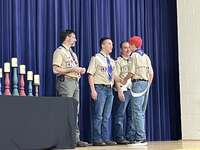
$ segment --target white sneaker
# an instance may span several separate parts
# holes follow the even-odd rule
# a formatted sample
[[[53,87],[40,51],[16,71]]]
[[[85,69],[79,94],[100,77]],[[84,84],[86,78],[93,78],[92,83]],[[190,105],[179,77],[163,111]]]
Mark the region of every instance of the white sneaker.
[[[134,145],[138,145],[139,147],[139,145],[144,146],[148,144],[146,140],[139,140],[141,141],[136,141],[132,144]]]

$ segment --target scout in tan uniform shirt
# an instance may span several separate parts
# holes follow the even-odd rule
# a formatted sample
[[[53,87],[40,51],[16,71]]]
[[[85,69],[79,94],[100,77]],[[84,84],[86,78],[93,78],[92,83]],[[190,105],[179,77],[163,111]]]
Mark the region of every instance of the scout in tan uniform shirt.
[[[78,59],[77,58],[76,54],[72,51],[71,47],[74,47],[76,41],[75,32],[71,30],[67,30],[61,33],[61,39],[62,45],[58,47],[55,51],[53,55],[53,72],[57,75],[56,88],[59,96],[69,97],[73,97],[79,103],[79,79],[81,75],[85,73],[85,68],[79,67]],[[77,146],[81,147],[85,147],[89,144],[86,142],[80,141],[80,133],[78,125],[78,115],[77,117],[77,121],[76,138]],[[79,104],[78,106],[77,110],[79,110]]]
[[[70,77],[79,79],[80,75],[79,71],[75,71],[75,69],[74,70],[73,72],[73,68],[76,68],[78,69],[79,65],[78,67],[78,60],[76,55],[72,50],[71,48],[66,48],[68,47],[64,44],[61,46],[60,46],[55,50],[53,58],[54,58],[53,61],[53,65],[55,66],[54,68],[56,72],[56,66],[58,66],[64,69],[65,69],[65,74],[64,72],[65,77]],[[72,55],[73,55],[75,59],[73,61]],[[60,74],[59,71],[58,74]]]
[[[113,118],[113,137],[117,144],[128,144],[132,139],[131,140],[133,127],[133,122],[131,108],[131,100],[132,98],[130,90],[131,86],[131,80],[128,84],[130,85],[123,86],[118,83],[115,83],[116,87],[117,85],[117,90],[114,94],[113,111],[112,110]],[[117,75],[123,78],[128,74],[128,63],[131,52],[130,47],[128,42],[124,41],[123,40],[120,44],[121,55],[117,59],[115,63],[116,63],[116,65]],[[126,124],[124,124],[125,115],[126,113]],[[125,130],[127,132],[124,132],[124,128]],[[123,126],[126,125],[126,127]]]
[[[99,54],[98,52],[93,58],[92,56],[87,72],[89,75],[89,83],[91,91],[92,103],[91,107],[92,111],[92,124],[93,122],[92,129],[93,133],[92,138],[94,147],[95,146],[114,145],[117,143],[115,142],[110,140],[109,135],[109,119],[111,114],[113,99],[113,92],[112,88],[114,81],[114,79],[117,80],[114,60],[108,55],[112,52],[113,44],[112,46],[112,41],[109,37],[105,37],[100,39],[100,46],[101,50]]]
[[[136,52],[133,52],[131,56],[129,68],[129,72],[133,74],[134,75],[130,78],[133,80],[143,79],[151,82],[152,81],[152,77],[149,76],[153,74],[153,68],[152,70],[151,62],[149,58],[145,53],[142,56],[140,53]]]
[[[132,36],[134,37],[129,38],[129,42],[132,53],[129,66],[129,71],[128,75],[124,78],[124,84],[130,77],[132,81],[132,86],[131,91],[132,89],[132,95],[135,93],[141,93],[144,95],[136,96],[132,96],[133,101],[132,108],[133,117],[135,129],[136,129],[134,135],[134,141],[131,142],[135,144],[145,145],[147,144],[146,140],[145,123],[145,114],[148,96],[148,89],[152,81],[153,77],[153,71],[149,57],[145,54],[143,49],[141,49],[142,44],[142,40],[141,37],[137,36]]]
[[[112,78],[112,80],[107,79],[109,78],[109,76],[107,70],[107,65],[108,67],[106,58],[107,56],[109,60],[110,58],[110,62],[112,66],[113,70],[114,73],[115,71],[115,63],[113,59],[103,51],[100,51],[102,52],[96,54],[96,55],[92,57],[88,68],[87,73],[91,74],[92,76],[93,74],[94,80],[94,84],[100,84],[107,85],[111,87],[113,86],[114,82],[114,78]]]

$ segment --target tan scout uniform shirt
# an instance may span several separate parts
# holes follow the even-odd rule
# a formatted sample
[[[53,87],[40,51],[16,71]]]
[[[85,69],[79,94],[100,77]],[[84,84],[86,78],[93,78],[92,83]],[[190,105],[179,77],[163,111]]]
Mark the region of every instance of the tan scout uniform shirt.
[[[116,72],[119,77],[124,78],[128,73],[128,59],[124,58],[121,56],[120,57],[119,56],[115,62],[116,66]]]
[[[133,53],[132,53],[129,63],[129,72],[130,72],[135,75],[132,77],[132,81],[134,79],[140,79],[149,80],[149,74],[153,72],[153,71],[150,59],[146,54],[143,54],[142,57],[139,53],[135,52]]]
[[[59,47],[55,50],[55,51],[53,55],[53,65],[56,65],[60,67],[68,69],[67,68],[77,67],[78,65],[78,60],[76,54],[72,51],[71,47],[70,49],[66,49],[65,47],[61,46]],[[81,76],[78,73],[74,72],[69,72],[65,74],[68,77],[73,77],[78,78]],[[75,60],[75,62],[73,59],[74,56]],[[72,53],[72,55],[70,54]],[[73,55],[73,57],[71,56]],[[71,50],[71,53],[70,52]]]
[[[96,54],[96,55],[92,57],[88,68],[87,73],[88,73],[94,76],[94,84],[99,84],[110,85],[112,86],[114,82],[114,75],[116,75],[116,71],[115,64],[114,60],[108,55],[109,58],[113,69],[112,74],[113,76],[112,81],[109,81],[109,76],[107,70],[108,66],[106,58],[106,54],[101,51],[101,52]]]
[[[123,79],[128,73],[128,65],[129,59],[127,58],[125,58],[121,56],[120,57],[119,56],[115,62],[116,66],[116,73],[119,77]],[[127,91],[127,88],[131,88],[131,82],[128,82],[127,85],[126,85],[122,87],[121,87],[123,91]],[[115,90],[117,90],[116,87]]]

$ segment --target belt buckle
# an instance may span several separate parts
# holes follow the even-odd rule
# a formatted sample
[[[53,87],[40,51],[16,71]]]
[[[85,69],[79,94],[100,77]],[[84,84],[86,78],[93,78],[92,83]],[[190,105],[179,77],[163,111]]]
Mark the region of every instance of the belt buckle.
[[[132,82],[136,82],[140,80],[138,79],[133,79]]]
[[[65,78],[64,75],[59,75],[61,76],[57,76],[57,78],[60,82],[64,82]]]
[[[78,80],[78,78],[69,76],[64,76],[69,79]]]
[[[132,81],[134,82],[143,81],[148,81],[144,79],[133,79]]]
[[[111,88],[111,85],[105,85],[106,87]]]
[[[72,77],[73,80],[78,81],[78,78],[74,77]]]

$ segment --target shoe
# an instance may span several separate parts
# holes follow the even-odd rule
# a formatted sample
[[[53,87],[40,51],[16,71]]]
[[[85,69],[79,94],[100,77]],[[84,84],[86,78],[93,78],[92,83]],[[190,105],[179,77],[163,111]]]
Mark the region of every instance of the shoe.
[[[130,142],[127,144],[134,144],[135,142],[135,140],[127,140]]]
[[[139,145],[143,146],[147,145],[147,141],[145,140],[137,140],[135,141],[133,142],[135,143],[131,143],[135,145]]]
[[[129,144],[129,141],[125,140],[126,139],[122,139],[120,140],[116,140],[116,143],[120,145],[124,145]]]
[[[118,144],[114,141],[105,141],[105,144],[108,146],[116,145]]]
[[[106,143],[102,142],[93,142],[93,146],[106,146]]]
[[[88,143],[83,141],[79,141],[76,143],[77,147],[87,147],[88,145]]]

